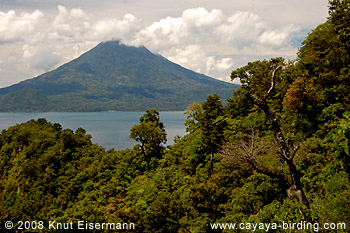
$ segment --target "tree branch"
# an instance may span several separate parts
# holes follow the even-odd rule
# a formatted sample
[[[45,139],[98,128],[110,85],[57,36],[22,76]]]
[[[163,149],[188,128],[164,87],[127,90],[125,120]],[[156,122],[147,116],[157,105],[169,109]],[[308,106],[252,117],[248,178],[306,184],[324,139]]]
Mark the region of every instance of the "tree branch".
[[[291,160],[293,160],[296,153],[300,147],[299,145],[297,146],[295,146],[293,150],[293,151],[288,159]]]
[[[278,66],[273,72],[272,76],[271,85],[270,89],[268,91],[266,96],[268,96],[273,89],[274,89],[276,81],[275,83],[275,80],[276,74],[278,70],[282,69],[282,66]]]

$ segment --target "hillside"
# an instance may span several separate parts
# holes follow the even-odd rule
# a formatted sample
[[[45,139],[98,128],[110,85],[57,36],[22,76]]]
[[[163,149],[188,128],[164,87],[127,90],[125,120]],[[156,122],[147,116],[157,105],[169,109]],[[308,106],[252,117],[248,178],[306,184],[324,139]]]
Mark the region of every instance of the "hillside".
[[[332,1],[330,5],[330,18],[310,33],[299,50],[297,62],[289,62],[282,58],[255,61],[231,72],[231,77],[240,79],[242,86],[236,90],[224,106],[218,95],[209,95],[202,104],[193,104],[186,111],[187,117],[185,122],[187,134],[182,137],[176,137],[173,145],[165,146],[167,126],[163,123],[157,110],[148,110],[130,130],[130,137],[138,143],[132,148],[117,151],[113,149],[107,150],[91,142],[91,137],[82,127],[76,130],[64,129],[57,123],[51,123],[44,119],[33,120],[10,127],[0,133],[0,232],[18,232],[20,226],[27,226],[26,232],[59,232],[66,229],[80,233],[79,223],[89,223],[82,232],[131,232],[135,233],[239,232],[246,233],[327,232],[348,233],[350,224],[350,77],[350,22],[349,17],[350,1],[344,2]]]
[[[173,63],[161,56],[152,53],[144,47],[133,47],[124,45],[117,41],[102,42],[78,58],[59,67],[52,71],[8,87],[0,89],[0,111],[21,111],[25,112],[32,111],[143,111],[151,108],[155,108],[161,111],[168,110],[183,110],[194,102],[203,102],[208,95],[217,93],[225,99],[232,95],[232,90],[238,88],[234,84],[223,82],[192,71]]]

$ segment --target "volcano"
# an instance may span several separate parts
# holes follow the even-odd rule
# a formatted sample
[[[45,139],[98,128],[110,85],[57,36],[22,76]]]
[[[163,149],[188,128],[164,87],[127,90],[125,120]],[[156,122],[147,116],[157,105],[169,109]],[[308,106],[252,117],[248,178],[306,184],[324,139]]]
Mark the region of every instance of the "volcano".
[[[192,71],[170,61],[160,55],[151,52],[143,46],[139,47],[128,46],[116,41],[110,41],[101,43],[79,57],[51,71],[34,78],[26,80],[14,85],[0,89],[0,111],[5,112],[63,112],[128,111],[144,111],[148,109],[155,108],[160,111],[183,111],[189,105],[195,102],[204,102],[208,95],[216,93],[225,101],[238,86],[231,83],[224,82]]]

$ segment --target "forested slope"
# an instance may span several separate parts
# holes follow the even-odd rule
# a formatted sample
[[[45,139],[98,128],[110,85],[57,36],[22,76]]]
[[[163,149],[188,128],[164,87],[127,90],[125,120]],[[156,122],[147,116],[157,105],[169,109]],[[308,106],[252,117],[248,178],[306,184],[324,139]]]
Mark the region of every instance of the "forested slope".
[[[252,62],[232,72],[231,77],[240,79],[242,85],[223,106],[219,95],[210,95],[203,104],[196,103],[187,107],[187,135],[177,138],[172,146],[164,147],[166,128],[162,123],[156,110],[148,110],[131,130],[130,136],[139,143],[134,148],[121,151],[106,150],[91,142],[90,136],[81,128],[75,132],[40,119],[11,127],[0,134],[0,168],[1,174],[0,197],[0,228],[4,228],[4,221],[43,221],[47,229],[49,220],[65,223],[81,221],[96,223],[135,223],[135,228],[129,232],[234,232],[230,230],[214,229],[212,223],[243,223],[244,229],[239,232],[253,232],[252,224],[271,223],[310,223],[314,230],[300,230],[300,232],[332,232],[322,229],[324,223],[342,223],[333,232],[349,232],[350,224],[350,86],[349,64],[350,38],[349,1],[329,1],[330,15],[326,23],[320,25],[308,35],[299,51],[297,61],[287,61],[281,58]],[[295,232],[297,226],[292,230],[275,229],[270,225],[270,232]],[[258,228],[254,232],[266,232],[266,228]]]

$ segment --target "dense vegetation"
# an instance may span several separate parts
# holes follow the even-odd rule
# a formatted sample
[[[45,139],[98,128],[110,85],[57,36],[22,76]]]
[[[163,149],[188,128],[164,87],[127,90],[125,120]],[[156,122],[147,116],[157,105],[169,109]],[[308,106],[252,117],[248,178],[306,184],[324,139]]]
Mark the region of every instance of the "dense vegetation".
[[[149,110],[140,118],[140,122],[131,129],[130,137],[140,143],[132,149],[107,151],[91,142],[91,138],[82,128],[74,132],[42,119],[35,120],[3,130],[0,136],[0,168],[1,174],[0,197],[1,224],[7,220],[31,220],[54,221],[66,223],[82,220],[93,222],[134,222],[137,228],[131,232],[220,232],[224,230],[212,230],[210,223],[271,223],[275,222],[346,223],[347,230],[336,232],[347,232],[350,226],[350,78],[349,53],[350,49],[349,0],[329,2],[329,19],[310,33],[301,47],[296,61],[286,61],[281,58],[252,62],[232,72],[232,78],[239,78],[242,84],[224,106],[218,95],[210,95],[203,104],[196,103],[187,107],[187,135],[176,138],[174,145],[164,148],[166,130],[155,109]],[[255,232],[266,232],[265,228]],[[279,228],[275,232],[285,232]]]
[[[144,47],[135,47],[123,45],[118,41],[110,41],[101,43],[75,60],[63,65],[52,71],[8,87],[0,89],[0,112],[54,112],[61,111],[65,112],[108,111],[143,111],[147,109],[156,108],[161,111],[182,111],[193,102],[203,102],[209,94],[218,93],[225,98],[229,97],[237,86],[231,83],[225,82],[191,71],[171,62],[163,57],[152,53]]]

